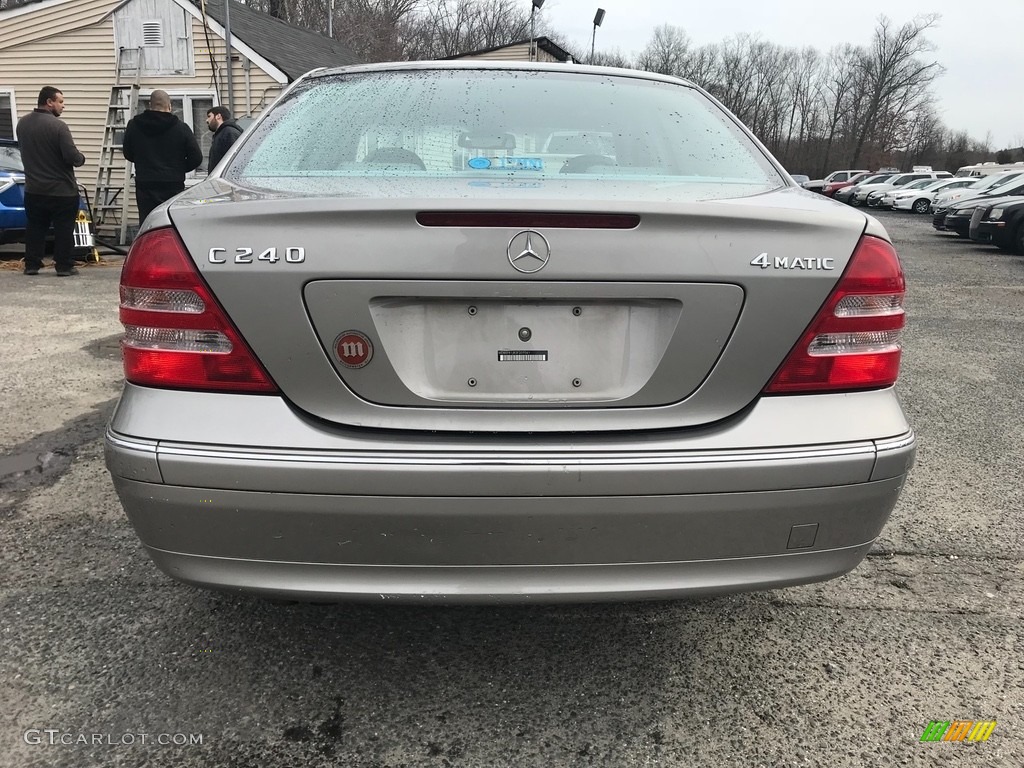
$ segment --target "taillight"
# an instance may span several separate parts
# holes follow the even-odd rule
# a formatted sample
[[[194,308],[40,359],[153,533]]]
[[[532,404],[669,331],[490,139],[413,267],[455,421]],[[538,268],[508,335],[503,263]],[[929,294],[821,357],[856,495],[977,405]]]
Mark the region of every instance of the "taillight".
[[[898,257],[892,246],[882,239],[866,235],[861,239],[842,277],[810,325],[765,389],[765,394],[787,394],[891,387],[898,377],[901,354],[901,337],[905,319],[904,307],[905,281]]]
[[[277,388],[206,285],[173,228],[149,230],[135,241],[123,267],[120,282],[120,319],[125,329],[122,347],[125,377],[128,382],[151,387],[255,393],[274,393]]]

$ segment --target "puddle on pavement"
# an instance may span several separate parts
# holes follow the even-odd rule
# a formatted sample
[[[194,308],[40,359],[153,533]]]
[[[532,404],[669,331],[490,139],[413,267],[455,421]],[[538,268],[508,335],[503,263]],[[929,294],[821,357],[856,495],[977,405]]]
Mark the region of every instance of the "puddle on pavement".
[[[56,482],[70,467],[81,445],[101,439],[117,399],[112,399],[94,407],[87,413],[66,423],[60,428],[37,436],[19,445],[9,446],[7,453],[0,453],[0,493],[19,495],[33,488],[50,485]],[[9,502],[0,502],[0,507],[9,506]]]
[[[36,470],[42,471],[55,456],[51,453],[41,455],[36,453],[27,453],[10,456],[0,456],[0,481],[11,476],[24,474]]]
[[[95,340],[86,345],[83,349],[98,359],[113,360],[120,361],[122,356],[120,344],[122,337],[121,332],[107,337]]]

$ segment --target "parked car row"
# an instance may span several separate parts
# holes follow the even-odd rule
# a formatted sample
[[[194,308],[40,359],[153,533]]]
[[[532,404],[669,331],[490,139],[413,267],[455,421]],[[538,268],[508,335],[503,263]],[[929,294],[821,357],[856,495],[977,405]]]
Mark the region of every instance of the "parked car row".
[[[969,226],[969,236],[971,240],[982,243],[990,243],[1002,249],[1018,254],[1024,255],[1024,196],[1017,196],[1010,198],[1004,198],[975,208]]]
[[[934,203],[932,225],[938,231],[952,232],[962,237],[983,243],[991,243],[1003,250],[1024,254],[1024,171],[1016,171],[980,179],[987,184],[982,189],[968,187],[962,188],[968,193],[960,195],[955,199],[946,199]]]
[[[1018,177],[1024,178],[1024,170],[981,177],[951,177],[945,172],[937,172],[915,180],[907,177],[925,174],[904,174],[886,179],[882,176],[871,177],[860,183],[837,192],[832,198],[856,206],[865,205],[872,208],[904,210],[925,215],[964,198],[970,198],[993,191],[1006,194],[1005,187]],[[942,178],[932,178],[941,174]]]
[[[881,207],[908,211],[919,214],[927,214],[931,209],[932,203],[936,197],[970,185],[975,179],[953,177],[921,182],[916,182],[901,189],[890,190],[883,197]]]
[[[864,170],[839,170],[831,173],[823,179],[814,180],[810,180],[802,182],[803,187],[811,191],[823,192],[825,188],[831,185],[840,184],[851,182],[856,178],[870,174],[870,171]]]
[[[944,171],[937,172],[928,170],[908,173],[894,174],[881,181],[864,181],[851,188],[848,203],[854,206],[865,206],[875,208],[883,207],[883,199],[887,193],[904,190],[915,184],[918,189],[938,180],[953,178],[951,173]]]
[[[831,185],[833,188],[830,194],[823,189],[823,193],[840,202],[851,204],[852,196],[861,185],[866,185],[884,183],[892,179],[896,174],[889,172],[883,172],[871,174],[863,175],[852,180],[850,182],[840,186]]]

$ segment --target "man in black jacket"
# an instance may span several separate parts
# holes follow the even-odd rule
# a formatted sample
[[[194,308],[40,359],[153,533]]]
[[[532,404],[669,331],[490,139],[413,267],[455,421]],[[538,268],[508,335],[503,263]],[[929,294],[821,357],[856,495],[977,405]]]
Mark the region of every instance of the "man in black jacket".
[[[86,159],[76,148],[68,127],[59,117],[65,108],[62,91],[47,85],[39,93],[36,109],[19,120],[16,129],[26,176],[25,205],[27,222],[25,241],[25,275],[38,275],[43,263],[46,235],[52,223],[54,231],[54,260],[57,276],[71,276],[77,274],[73,260],[75,222],[79,208],[79,194],[74,169],[83,165]]]
[[[202,162],[202,152],[192,130],[171,111],[171,99],[164,90],[156,90],[151,94],[148,109],[131,119],[126,127],[122,151],[126,159],[134,163],[136,196],[140,225],[155,207],[184,190],[185,174],[197,168]]]
[[[207,123],[209,128],[214,134],[209,155],[208,170],[213,170],[241,134],[242,130],[231,116],[230,110],[222,106],[218,106],[210,109],[207,114]]]

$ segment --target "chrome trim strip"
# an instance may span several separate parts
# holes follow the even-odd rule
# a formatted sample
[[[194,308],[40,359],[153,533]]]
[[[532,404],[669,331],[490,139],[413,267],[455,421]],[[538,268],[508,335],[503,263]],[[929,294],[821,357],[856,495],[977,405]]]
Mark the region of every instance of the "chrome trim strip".
[[[604,453],[557,452],[501,453],[474,452],[302,451],[245,451],[180,444],[160,443],[158,451],[160,457],[174,456],[195,459],[213,459],[243,462],[250,461],[295,463],[387,465],[486,466],[504,466],[541,467],[553,464],[569,464],[588,467],[634,465],[692,465],[708,463],[742,462],[801,461],[877,454],[873,442],[858,442],[844,445],[807,449],[712,451],[644,451]]]
[[[115,448],[153,454],[155,456],[158,451],[158,442],[154,440],[150,440],[130,437],[119,434],[115,432],[108,426],[105,435],[105,439],[108,445]]]
[[[914,431],[910,431],[898,437],[875,441],[876,450],[880,453],[894,451],[900,451],[911,447],[916,444],[916,437]]]

